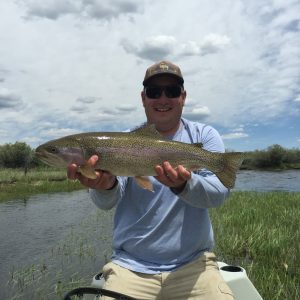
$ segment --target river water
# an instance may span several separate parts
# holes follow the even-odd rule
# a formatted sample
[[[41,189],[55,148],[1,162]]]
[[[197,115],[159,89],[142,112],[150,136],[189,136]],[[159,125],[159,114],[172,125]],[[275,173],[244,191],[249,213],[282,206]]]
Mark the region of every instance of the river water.
[[[16,298],[21,299],[55,299],[53,291],[61,288],[70,282],[85,278],[89,284],[93,274],[97,273],[110,255],[112,219],[112,212],[105,212],[100,210],[92,203],[86,190],[67,193],[46,194],[33,196],[28,199],[21,199],[0,203],[0,300]]]
[[[62,289],[67,290],[73,289],[69,282],[83,280],[83,284],[88,284],[93,276],[109,258],[110,254],[112,219],[112,212],[101,211],[92,203],[86,190],[68,193],[45,194],[33,196],[28,199],[18,199],[0,204],[0,299],[12,299],[16,297],[20,299],[55,299],[55,291]],[[272,172],[242,171],[238,173],[235,190],[252,190],[264,192],[271,191],[283,191],[300,192],[300,171],[291,171]]]
[[[287,170],[285,171],[279,171],[275,172],[267,171],[241,171],[237,174],[237,178],[236,183],[234,190],[258,191],[260,192],[279,191],[296,192],[300,192],[300,170]]]

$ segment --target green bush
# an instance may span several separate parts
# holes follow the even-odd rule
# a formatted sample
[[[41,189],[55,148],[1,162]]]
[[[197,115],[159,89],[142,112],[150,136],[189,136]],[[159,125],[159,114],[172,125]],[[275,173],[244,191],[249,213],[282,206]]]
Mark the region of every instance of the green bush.
[[[300,167],[300,149],[286,149],[281,146],[277,144],[273,145],[264,150],[257,150],[250,152],[245,152],[245,158],[243,162],[242,168],[247,169],[281,169],[293,167]]]
[[[17,142],[13,144],[7,144],[0,146],[0,166],[6,168],[26,168],[30,165],[32,158],[32,150],[28,144],[21,142]]]

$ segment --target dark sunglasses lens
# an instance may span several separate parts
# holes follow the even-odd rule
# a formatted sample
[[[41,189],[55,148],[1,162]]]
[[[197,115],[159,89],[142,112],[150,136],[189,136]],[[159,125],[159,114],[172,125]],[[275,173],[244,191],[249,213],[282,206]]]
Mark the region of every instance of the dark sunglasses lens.
[[[160,97],[162,93],[162,88],[160,87],[147,87],[146,90],[146,94],[148,98],[156,99],[160,98]]]
[[[181,94],[181,87],[179,86],[168,86],[166,87],[165,88],[165,93],[168,98],[176,98],[180,96]]]
[[[163,90],[167,98],[176,98],[180,96],[182,91],[181,86],[177,85],[173,85],[175,86],[169,86],[159,87],[161,86],[153,87],[147,87],[145,91],[148,98],[157,99],[161,97],[162,93]]]

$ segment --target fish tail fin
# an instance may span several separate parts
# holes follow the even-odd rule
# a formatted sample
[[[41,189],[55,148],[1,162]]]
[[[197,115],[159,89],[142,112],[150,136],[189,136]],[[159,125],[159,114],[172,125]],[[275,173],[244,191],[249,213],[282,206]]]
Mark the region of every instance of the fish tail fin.
[[[223,154],[224,166],[222,170],[218,172],[215,172],[215,174],[219,179],[225,187],[232,189],[234,186],[236,178],[236,174],[240,167],[243,161],[243,153],[241,152],[229,152]]]

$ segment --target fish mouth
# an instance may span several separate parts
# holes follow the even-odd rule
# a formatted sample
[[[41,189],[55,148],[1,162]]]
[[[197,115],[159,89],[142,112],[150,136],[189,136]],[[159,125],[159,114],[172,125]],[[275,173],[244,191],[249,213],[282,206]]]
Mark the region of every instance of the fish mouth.
[[[45,152],[41,146],[38,146],[35,150],[35,155],[39,157],[40,157],[41,155],[42,157]]]
[[[46,164],[51,166],[52,165],[56,166],[58,161],[58,159],[54,156],[48,154],[50,153],[48,153],[42,149],[41,150],[37,149],[36,148],[35,155],[39,160],[40,160]]]
[[[39,151],[35,151],[35,156],[39,158],[42,158],[46,156],[42,153],[44,152]]]
[[[47,164],[49,164],[49,159],[47,155],[41,151],[36,151],[35,154],[36,157],[40,160]]]
[[[41,157],[47,157],[48,155],[47,156],[47,151],[45,149],[38,147],[37,149],[36,147],[35,154],[36,156],[40,158]]]

